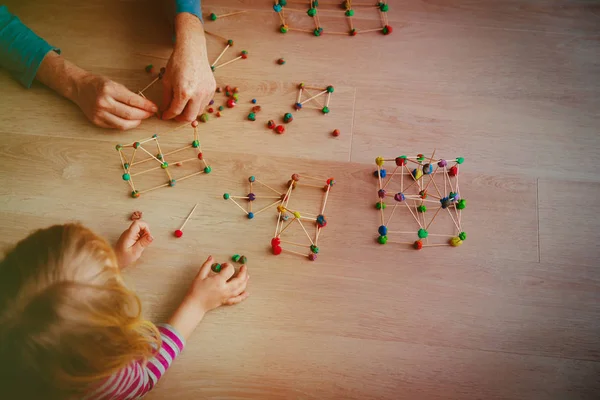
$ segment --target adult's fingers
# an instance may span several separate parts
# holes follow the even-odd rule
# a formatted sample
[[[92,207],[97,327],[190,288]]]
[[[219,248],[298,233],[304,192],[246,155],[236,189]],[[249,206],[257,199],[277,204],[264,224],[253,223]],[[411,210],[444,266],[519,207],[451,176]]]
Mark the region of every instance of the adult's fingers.
[[[142,109],[130,106],[126,104],[113,99],[109,109],[112,114],[124,119],[129,120],[142,120],[151,117],[154,113]]]
[[[180,115],[175,118],[178,121],[183,122],[185,121],[190,122],[196,119],[200,111],[200,104],[194,99],[188,100],[188,102],[183,111]]]
[[[198,277],[201,279],[205,279],[209,274],[211,270],[211,266],[213,261],[213,257],[211,256],[210,255],[201,267],[198,273]]]
[[[134,128],[138,126],[141,122],[141,120],[127,120],[117,116],[106,111],[101,114],[100,118],[104,120],[104,121],[109,127],[118,129],[122,130],[126,130]]]
[[[168,109],[169,109],[171,102],[173,98],[173,90],[169,80],[166,76],[164,79],[163,77],[163,92],[162,97],[161,108],[160,108],[163,113]]]
[[[222,263],[222,268],[219,274],[226,282],[228,280],[234,275],[235,271],[234,267],[230,264],[228,263],[224,263],[223,265]]]
[[[162,117],[163,120],[167,119],[171,119],[181,114],[188,102],[190,98],[190,96],[180,90],[175,90],[173,97],[168,109],[163,112]]]
[[[232,297],[225,301],[225,304],[228,305],[232,305],[237,304],[243,301],[248,298],[249,294],[249,293],[244,291],[240,294],[236,296]]]
[[[119,84],[114,86],[114,93],[112,93],[112,97],[119,102],[134,108],[145,111],[151,115],[158,111],[158,107],[151,101],[139,95],[132,92],[125,87]],[[127,117],[119,115],[122,117],[128,119],[133,119]],[[135,118],[138,119],[143,119],[141,118]]]

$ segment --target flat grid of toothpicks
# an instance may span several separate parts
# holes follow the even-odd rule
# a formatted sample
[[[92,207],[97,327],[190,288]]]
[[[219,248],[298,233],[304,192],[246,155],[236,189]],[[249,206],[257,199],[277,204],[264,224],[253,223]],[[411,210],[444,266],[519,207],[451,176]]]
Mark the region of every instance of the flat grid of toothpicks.
[[[131,197],[136,198],[145,193],[165,187],[174,187],[176,183],[203,173],[211,173],[211,168],[204,158],[200,145],[197,125],[197,121],[194,121],[191,126],[193,129],[193,141],[188,145],[163,154],[158,138],[160,137],[156,134],[149,138],[123,145],[119,144],[115,146],[118,151],[123,171],[122,179],[127,182],[131,189]],[[133,178],[143,174],[155,172],[159,172],[163,170],[166,177],[166,181],[159,185],[145,189],[141,189],[135,186]],[[173,165],[179,166],[192,162],[199,162],[202,167],[200,171],[191,173],[187,175],[175,178],[172,174],[170,170]],[[174,154],[186,151],[194,150],[194,156],[176,161],[168,161],[167,158]],[[186,123],[170,131],[163,133],[162,135],[174,132],[186,127],[190,127],[190,123]],[[139,170],[141,165],[147,166],[149,164],[153,165],[146,169]],[[131,148],[131,152],[129,156],[127,155],[125,149]],[[150,146],[155,147],[157,153],[153,153]],[[139,159],[141,155],[146,158]]]
[[[312,261],[316,261],[319,250],[318,243],[321,231],[327,224],[324,214],[331,189],[335,182],[333,178],[323,178],[297,174],[293,174],[287,189],[284,193],[260,181],[253,176],[249,177],[249,193],[245,196],[232,196],[227,193],[223,194],[224,199],[232,202],[251,219],[265,211],[276,207],[277,213],[277,222],[274,235],[271,241],[272,253],[279,256],[282,252],[305,257]],[[316,188],[324,192],[322,203],[318,210],[318,214],[302,212],[292,209],[288,206],[294,189],[298,187]],[[283,233],[290,234],[292,230],[287,230],[293,226],[299,227],[306,236],[308,241],[303,243],[293,241],[282,238]],[[272,203],[256,211],[252,211],[252,203],[258,199],[276,199]],[[259,184],[276,195],[256,195],[253,191],[253,185]],[[239,202],[247,200],[247,208],[243,207]],[[306,248],[308,253],[300,253],[299,248]],[[309,232],[314,224],[314,233]]]
[[[387,13],[389,6],[386,0],[369,3],[365,2],[355,2],[351,0],[342,1],[340,6],[340,2],[319,1],[311,0],[286,0],[288,1],[275,0],[274,11],[277,12],[281,22],[280,30],[283,34],[289,31],[311,33],[316,36],[320,36],[324,34],[345,35],[356,36],[354,35],[375,32],[380,32],[387,35],[393,31],[388,21]],[[340,9],[344,10],[344,14],[348,23],[349,31],[345,32],[325,30],[319,18],[320,12],[341,12]],[[355,27],[354,21],[355,15],[355,8],[361,10],[377,10],[380,17],[381,26],[376,28],[359,29]],[[286,17],[286,13],[305,13],[312,18],[315,26],[313,30],[291,27]],[[295,4],[303,4],[309,6],[308,10],[296,8],[288,7],[288,3]]]
[[[402,156],[390,159],[376,158],[377,169],[374,174],[378,181],[376,208],[380,211],[380,221],[378,242],[381,244],[392,243],[409,245],[418,250],[427,247],[449,246],[456,247],[461,245],[466,238],[462,221],[462,211],[466,206],[466,200],[460,197],[459,178],[459,165],[465,161],[461,156],[454,161],[447,161],[443,159],[435,159],[435,150],[429,158],[421,154],[414,157]],[[430,228],[444,217],[452,221],[454,233],[430,233]],[[393,217],[403,212],[410,213],[415,223],[415,229],[411,231],[408,224],[398,225],[394,224]],[[395,169],[386,171],[383,167],[385,162],[394,162]],[[396,236],[401,238],[416,237],[415,241],[400,240],[394,241],[389,239]],[[385,199],[390,199],[391,204],[386,204]]]

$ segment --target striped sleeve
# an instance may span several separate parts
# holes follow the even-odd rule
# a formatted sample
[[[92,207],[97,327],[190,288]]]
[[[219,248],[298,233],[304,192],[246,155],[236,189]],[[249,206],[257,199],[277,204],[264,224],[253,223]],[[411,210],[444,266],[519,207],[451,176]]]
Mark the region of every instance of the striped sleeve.
[[[99,384],[89,393],[83,398],[87,400],[127,400],[140,398],[147,394],[157,383],[175,359],[183,349],[185,344],[184,340],[181,336],[172,326],[165,324],[159,324],[158,329],[161,335],[162,343],[160,348],[156,356],[150,359],[144,364],[141,362],[135,362],[114,374]]]

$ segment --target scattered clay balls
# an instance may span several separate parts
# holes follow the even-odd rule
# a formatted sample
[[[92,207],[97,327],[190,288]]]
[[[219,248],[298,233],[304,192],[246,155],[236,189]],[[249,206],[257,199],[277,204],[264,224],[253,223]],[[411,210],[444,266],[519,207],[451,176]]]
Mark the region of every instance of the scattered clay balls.
[[[247,257],[245,256],[241,256],[239,260],[239,263],[243,264],[247,264]]]
[[[209,103],[209,106],[212,106],[214,103],[214,99],[211,99]]]
[[[209,112],[207,113],[213,113],[214,111],[215,110],[211,107],[209,107],[207,111]]]
[[[274,128],[276,133],[281,134],[283,134],[285,131],[285,127],[283,125],[279,125]]]
[[[219,106],[218,110],[221,111],[225,110],[224,109],[224,106]]]
[[[179,229],[178,229],[174,231],[174,236],[178,238],[182,237],[183,233],[183,231]]]
[[[267,123],[267,127],[270,129],[274,129],[276,126],[276,124],[274,120],[269,120]]]
[[[226,104],[228,108],[232,108],[236,106],[236,102],[232,99],[229,99]]]
[[[252,109],[253,112],[260,112],[261,110],[261,106],[254,106]]]
[[[332,136],[337,137],[341,134],[340,133],[339,129],[335,129],[334,131],[333,129]]]
[[[293,121],[293,115],[290,113],[286,113],[285,115],[284,113],[283,119],[285,123],[289,123],[289,122]]]
[[[241,256],[237,254],[234,254],[231,259],[233,260],[231,261],[237,262],[239,261]]]
[[[198,122],[199,121],[195,120],[191,122],[191,125],[194,129],[195,128],[198,126]]]
[[[247,119],[251,121],[255,121],[256,120],[256,116],[254,112],[250,112],[252,113],[249,113]]]
[[[199,118],[201,122],[205,122],[204,123],[208,122],[209,118],[208,114],[204,113],[202,114],[201,114]]]
[[[287,62],[282,58],[280,58],[277,60],[277,64],[282,65],[283,65]]]
[[[214,115],[216,115],[216,117],[221,117],[221,112],[218,112]]]
[[[132,221],[139,220],[142,218],[142,212],[140,211],[134,211],[130,217],[130,218]]]
[[[256,104],[257,102],[257,100],[256,99],[252,99],[251,102],[252,104]]]

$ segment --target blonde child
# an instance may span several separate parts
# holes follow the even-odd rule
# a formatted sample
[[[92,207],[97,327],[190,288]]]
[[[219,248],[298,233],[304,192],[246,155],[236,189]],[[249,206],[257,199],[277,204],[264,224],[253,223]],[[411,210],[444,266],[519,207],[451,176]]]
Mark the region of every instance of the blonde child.
[[[246,286],[249,278],[246,267],[242,266],[236,276],[232,265],[225,264],[219,274],[210,271],[214,259],[209,256],[198,272],[183,301],[167,323],[156,326],[142,318],[139,298],[123,284],[120,270],[137,260],[153,239],[147,224],[136,220],[120,237],[114,251],[106,241],[79,224],[58,225],[37,231],[17,244],[0,263],[0,394],[8,399],[135,399],[143,396],[152,389],[183,348],[187,340],[206,312],[219,306],[236,304],[247,298]]]

